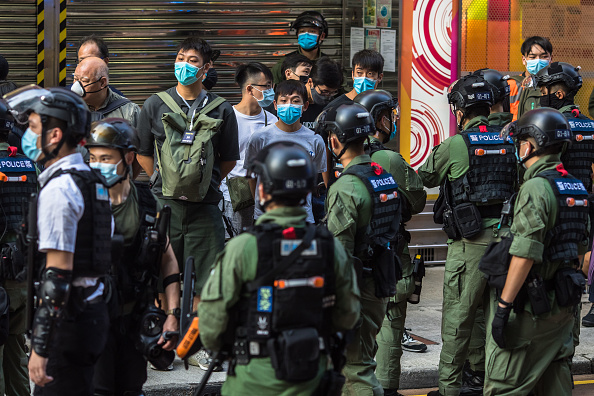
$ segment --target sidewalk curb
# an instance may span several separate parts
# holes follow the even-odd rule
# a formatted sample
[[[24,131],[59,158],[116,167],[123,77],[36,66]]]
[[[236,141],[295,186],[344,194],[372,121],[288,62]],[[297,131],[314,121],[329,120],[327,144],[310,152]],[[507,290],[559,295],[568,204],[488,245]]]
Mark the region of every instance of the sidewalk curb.
[[[191,383],[189,384],[169,384],[146,386],[144,387],[144,391],[147,396],[192,396],[198,385],[197,383]],[[202,395],[205,396],[210,395],[214,396],[219,395],[223,382],[214,382],[212,383],[208,383]]]

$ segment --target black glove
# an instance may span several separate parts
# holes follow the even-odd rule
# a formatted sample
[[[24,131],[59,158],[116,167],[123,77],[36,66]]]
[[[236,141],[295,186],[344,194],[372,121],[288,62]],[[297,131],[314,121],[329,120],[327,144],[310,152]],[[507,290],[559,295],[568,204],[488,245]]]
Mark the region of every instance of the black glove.
[[[502,349],[506,347],[504,336],[504,329],[508,321],[511,310],[511,306],[503,308],[498,305],[492,324],[492,336],[497,345]]]

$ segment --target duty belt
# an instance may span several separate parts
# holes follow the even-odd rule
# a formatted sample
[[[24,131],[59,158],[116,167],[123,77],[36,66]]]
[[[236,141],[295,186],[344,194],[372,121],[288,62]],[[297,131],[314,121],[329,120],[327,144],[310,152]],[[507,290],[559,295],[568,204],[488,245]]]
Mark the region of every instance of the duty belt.
[[[251,357],[258,358],[262,358],[269,357],[270,353],[268,347],[267,341],[257,341],[255,340],[249,341],[246,339],[241,340],[236,340],[236,344],[243,343],[247,343],[250,359]],[[320,347],[320,351],[323,352],[325,351],[325,342],[323,337],[319,337]]]
[[[480,214],[482,219],[489,218],[496,218],[496,219],[500,218],[502,209],[503,208],[503,204],[495,204],[493,205],[477,205]]]

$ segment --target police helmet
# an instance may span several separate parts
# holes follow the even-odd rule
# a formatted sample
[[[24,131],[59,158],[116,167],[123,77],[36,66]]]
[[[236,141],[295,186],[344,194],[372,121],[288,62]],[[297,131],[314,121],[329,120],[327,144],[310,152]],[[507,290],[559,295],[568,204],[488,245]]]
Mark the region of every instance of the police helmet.
[[[570,90],[569,94],[575,95],[582,86],[582,78],[579,73],[580,67],[575,67],[568,63],[562,62],[553,62],[546,68],[539,71],[535,77],[535,80],[538,87],[546,86],[547,87],[557,83],[564,83]]]
[[[303,27],[314,27],[320,29],[320,35],[323,31],[328,38],[328,25],[324,17],[320,12],[316,11],[305,11],[298,16],[295,21],[290,24],[290,29],[298,32],[299,29]]]
[[[556,109],[548,108],[539,108],[527,112],[518,120],[507,125],[502,132],[502,136],[511,138],[518,147],[520,140],[524,140],[528,137],[532,137],[536,142],[537,150],[543,149],[549,147],[558,146],[560,152],[564,144],[571,143],[572,135],[569,123],[563,114]]]
[[[4,99],[0,99],[0,133],[6,134],[12,130],[14,126],[14,118],[10,112],[8,105]]]
[[[120,118],[108,118],[92,122],[90,136],[85,147],[105,147],[136,151],[138,144],[138,135],[136,129],[130,125],[127,120]]]
[[[75,145],[89,136],[91,120],[91,114],[86,104],[82,98],[69,90],[59,87],[55,87],[46,89],[35,85],[30,85],[18,89],[4,96],[13,114],[18,122],[24,124],[28,121],[28,115],[32,112],[39,114],[42,118],[42,122],[45,124],[44,116],[51,117],[62,120],[66,123],[65,138]]]
[[[492,69],[486,68],[485,68],[474,71],[472,74],[477,76],[481,76],[485,80],[492,90],[494,95],[493,99],[493,103],[498,103],[504,100],[506,96],[510,95],[510,87],[507,81],[510,78],[509,75],[502,75],[499,71]]]
[[[463,111],[468,108],[473,106],[482,104],[490,106],[494,104],[493,100],[494,96],[490,86],[483,77],[475,75],[466,75],[450,85],[447,96],[448,102],[452,107],[452,112],[459,110]]]
[[[398,110],[398,100],[391,95],[388,91],[377,89],[363,91],[354,98],[354,102],[360,104],[366,108],[369,112],[374,121],[377,121],[381,112],[388,109],[391,110]]]
[[[369,112],[363,105],[356,103],[347,103],[324,110],[319,116],[316,121],[316,133],[320,134],[326,142],[328,137],[331,133],[335,134],[340,142],[344,144],[363,137],[366,137],[375,132],[375,124]]]
[[[294,142],[284,141],[278,141],[265,146],[258,154],[248,168],[248,173],[254,173],[260,176],[260,181],[263,187],[264,192],[275,197],[280,197],[304,199],[313,189],[317,173],[311,156],[302,146]]]

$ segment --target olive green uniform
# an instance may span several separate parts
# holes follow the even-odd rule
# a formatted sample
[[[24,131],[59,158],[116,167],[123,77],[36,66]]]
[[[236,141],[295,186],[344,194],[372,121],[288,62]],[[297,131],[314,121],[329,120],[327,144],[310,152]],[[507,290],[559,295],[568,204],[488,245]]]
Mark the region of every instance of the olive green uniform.
[[[374,373],[376,363],[374,359],[377,349],[376,337],[380,330],[386,311],[388,298],[376,298],[374,282],[372,277],[363,276],[359,285],[361,293],[361,317],[355,328],[355,335],[352,342],[348,345],[346,353],[346,365],[343,372],[346,378],[346,383],[343,389],[343,395],[383,395],[383,389]],[[372,217],[373,203],[372,198],[362,181],[353,175],[342,175],[329,189],[326,202],[328,229],[338,238],[345,248],[349,257],[349,263],[353,263],[355,248],[357,244],[356,236],[364,234]],[[371,158],[367,155],[356,156],[344,169],[357,164],[371,164]]]
[[[396,283],[396,295],[390,299],[388,303],[387,314],[384,318],[382,327],[377,337],[378,350],[376,356],[377,365],[376,376],[384,389],[399,389],[399,382],[401,370],[400,360],[403,353],[402,348],[402,341],[406,316],[407,300],[414,291],[413,267],[408,248],[406,245],[401,257],[403,278]],[[408,211],[412,214],[420,213],[424,208],[427,195],[423,187],[422,181],[415,171],[404,159],[399,153],[389,150],[381,150],[374,153],[370,158],[388,172],[392,174],[398,185],[398,190],[405,199]],[[377,138],[371,138],[373,142]]]
[[[494,113],[491,113],[488,117],[488,121],[489,125],[494,126],[500,126],[502,127],[512,122],[513,118],[513,114],[508,112],[498,112]]]
[[[531,80],[527,81],[525,86],[522,85],[526,78],[526,71],[520,75],[510,77],[517,85],[517,89],[512,89],[512,94],[510,94],[510,103],[512,104],[517,103],[517,117],[514,119],[519,119],[523,114],[529,111],[540,107],[540,98],[542,95],[539,88],[536,87]]]
[[[442,347],[439,366],[439,390],[441,394],[447,396],[459,394],[462,380],[462,371],[465,360],[468,358],[472,370],[481,372],[485,370],[484,365],[485,325],[482,307],[486,289],[486,280],[478,268],[479,262],[490,242],[499,240],[500,235],[509,231],[507,227],[497,230],[499,219],[491,218],[482,218],[482,232],[471,239],[448,240],[448,251],[445,265],[443,297],[442,324]],[[458,134],[449,138],[434,148],[426,162],[417,170],[426,188],[440,186],[446,177],[451,181],[464,176],[469,170],[469,162],[468,149],[462,135]],[[488,118],[481,116],[471,119],[464,130],[482,125],[488,125]],[[498,202],[488,202],[493,204]]]
[[[575,307],[559,307],[554,298],[554,291],[547,292],[552,309],[548,314],[533,315],[530,303],[525,304],[525,312],[518,314],[512,311],[504,331],[506,349],[499,348],[491,336],[491,325],[498,303],[495,299],[495,291],[491,290],[488,317],[486,353],[487,357],[486,374],[484,395],[528,395],[532,390],[538,395],[571,396],[571,378],[569,360],[574,352],[572,337]],[[544,243],[547,232],[554,227],[557,219],[558,203],[549,182],[545,178],[534,177],[541,172],[553,169],[561,162],[558,154],[543,156],[526,171],[523,184],[517,196],[511,230],[514,238],[509,251],[511,255],[534,260],[533,270],[546,281],[554,278],[555,272],[561,267],[561,262],[543,262]],[[579,246],[579,254],[585,253],[587,245]]]
[[[199,324],[201,341],[207,349],[217,351],[222,347],[221,337],[226,330],[229,319],[229,312],[241,298],[249,298],[248,294],[242,293],[243,285],[255,279],[257,271],[258,257],[257,241],[255,235],[244,233],[230,240],[223,251],[218,257],[202,292],[199,310],[201,319]],[[236,376],[228,376],[222,388],[222,395],[251,395],[290,396],[297,395],[310,396],[317,387],[322,374],[326,370],[327,358],[322,354],[319,373],[316,378],[309,381],[298,383],[277,380],[269,358],[252,358],[248,364],[235,366]],[[334,250],[334,261],[336,302],[332,312],[333,331],[342,331],[353,328],[359,317],[359,291],[356,283],[354,270],[343,247],[335,237]],[[305,227],[307,214],[301,207],[283,207],[268,211],[256,221],[256,225],[271,222],[287,228],[292,227]]]

